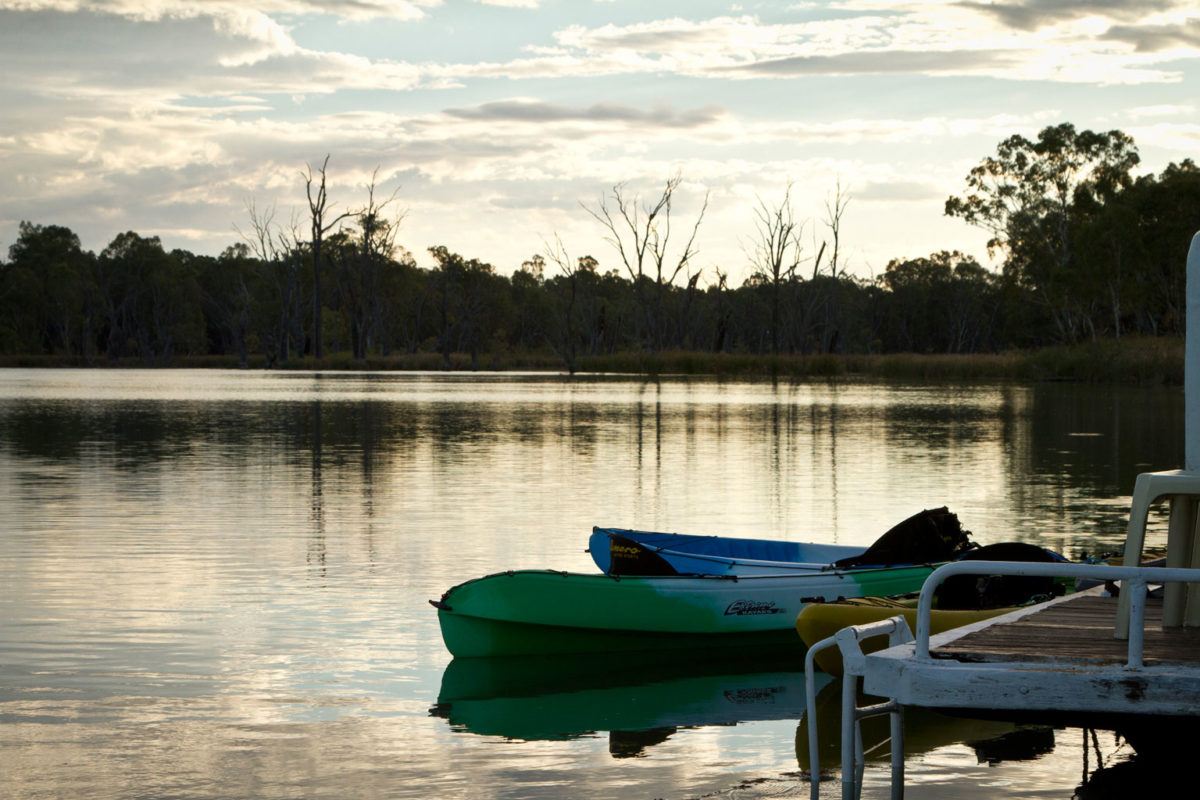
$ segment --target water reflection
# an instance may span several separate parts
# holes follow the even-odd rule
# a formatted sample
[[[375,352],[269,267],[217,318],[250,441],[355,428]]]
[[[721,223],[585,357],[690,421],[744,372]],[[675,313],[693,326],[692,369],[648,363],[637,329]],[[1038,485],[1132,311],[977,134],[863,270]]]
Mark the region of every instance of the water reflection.
[[[554,658],[456,658],[446,668],[432,715],[444,718],[457,731],[522,740],[570,739],[606,731],[616,735],[609,748],[615,758],[643,754],[646,748],[663,741],[680,728],[729,725],[753,721],[798,719],[805,709],[804,674],[795,670],[795,659],[779,658],[751,661],[698,652],[626,657],[587,656]],[[832,679],[819,674],[818,685],[823,686]]]
[[[532,480],[544,478],[546,465],[629,487],[638,515],[677,530],[694,520],[721,525],[724,530],[845,540],[885,522],[882,505],[928,506],[949,503],[985,541],[1016,537],[1093,550],[1114,546],[1121,538],[1125,497],[1138,470],[1175,466],[1180,459],[1181,402],[1174,391],[1066,386],[953,389],[930,387],[620,383],[512,382],[502,392],[438,391],[438,380],[390,381],[350,402],[336,375],[312,384],[300,403],[280,400],[90,400],[16,396],[0,402],[0,445],[16,460],[16,479],[37,490],[56,480],[55,471],[30,466],[97,464],[120,474],[194,464],[198,455],[216,469],[248,468],[263,461],[309,467],[314,529],[323,528],[327,471],[335,470],[346,487],[352,462],[361,467],[353,479],[365,513],[374,513],[377,489],[403,473],[426,468],[442,480],[475,479],[480,462],[516,454]],[[732,502],[758,504],[761,513],[728,513]],[[277,379],[294,393],[297,376]]]
[[[615,759],[643,757],[681,731],[770,720],[799,720],[794,733],[797,772],[789,771],[787,782],[797,789],[814,766],[810,762],[804,676],[788,658],[760,664],[744,657],[715,662],[702,652],[681,659],[652,654],[640,657],[495,658],[456,659],[447,666],[431,716],[445,720],[456,733],[531,742],[607,736],[609,755]],[[945,714],[924,708],[905,709],[905,753],[916,788],[948,778],[922,766],[926,755],[939,757],[948,748],[964,748],[973,755],[974,763],[994,768],[1019,762],[1042,762],[1057,751],[1056,730],[1050,726]],[[1082,777],[1076,796],[1109,797],[1108,787],[1130,770],[1130,752],[1118,739],[1103,753],[1096,731],[1073,729],[1066,739],[1066,759],[1077,758],[1075,737],[1082,736]],[[816,675],[820,770],[824,781],[836,781],[840,768],[841,681],[822,673]],[[863,747],[876,790],[889,780],[886,767],[891,755],[887,717],[872,717],[862,722]],[[778,789],[779,779],[763,783]],[[779,796],[773,788],[763,796]]]
[[[1045,386],[937,386],[557,378],[542,376],[454,376],[145,371],[0,371],[0,754],[7,791],[16,796],[342,797],[349,795],[467,796],[682,796],[723,790],[742,777],[795,772],[799,675],[786,667],[713,665],[685,672],[649,665],[534,665],[511,671],[450,664],[426,600],[468,577],[523,566],[592,571],[584,543],[593,524],[849,543],[862,541],[918,508],[950,505],[982,542],[1021,538],[1071,553],[1116,547],[1136,471],[1179,466],[1183,403],[1177,390]],[[962,750],[934,743],[925,763],[946,787],[961,788]],[[1063,733],[1056,732],[1056,750],[1038,760],[1051,782],[1062,777]],[[959,737],[956,723],[940,720],[930,730]],[[559,679],[582,671],[583,685]]]

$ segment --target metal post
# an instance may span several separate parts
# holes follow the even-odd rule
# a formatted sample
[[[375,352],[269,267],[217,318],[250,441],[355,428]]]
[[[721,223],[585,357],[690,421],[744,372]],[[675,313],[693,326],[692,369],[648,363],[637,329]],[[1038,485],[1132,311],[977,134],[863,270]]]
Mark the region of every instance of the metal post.
[[[861,798],[862,790],[865,774],[865,754],[862,735],[861,720],[864,716],[859,713],[856,717],[854,723],[855,754],[854,791],[855,800]],[[857,694],[857,677],[855,683],[855,694]]]
[[[903,800],[904,792],[904,747],[903,724],[903,707],[897,704],[895,708],[890,715],[892,788],[891,795],[892,800]]]
[[[912,641],[912,635],[907,623],[901,615],[890,619],[842,629],[833,638],[840,650],[843,664],[841,752],[843,800],[857,800],[861,793],[865,770],[865,756],[861,732],[861,719],[886,714],[891,715],[893,785],[892,798],[903,797],[903,787],[895,784],[896,776],[903,782],[903,750],[902,719],[899,705],[892,701],[861,707],[857,706],[858,681],[863,674],[864,656],[861,640],[887,635],[888,646],[892,647]],[[816,644],[813,649],[827,647],[828,639]],[[814,787],[812,797],[816,800],[817,794]]]
[[[1183,584],[1188,587],[1185,596],[1183,626],[1191,628],[1200,628],[1200,585],[1192,584]],[[1200,513],[1197,513],[1197,505],[1193,504],[1193,520],[1197,520],[1197,526],[1193,529],[1192,542],[1192,550],[1184,567],[1191,567],[1200,566]]]
[[[1128,567],[1136,567],[1140,566],[1150,505],[1156,498],[1152,496],[1153,474],[1143,473],[1136,478],[1127,528],[1127,533],[1124,551],[1124,565]],[[1123,595],[1118,599],[1118,612],[1114,632],[1115,639],[1127,639],[1129,630],[1129,601],[1127,596]]]
[[[1187,258],[1186,279],[1186,333],[1185,356],[1185,469],[1189,471],[1200,470],[1200,232],[1192,240]]]
[[[1166,563],[1167,567],[1188,567],[1192,554],[1196,523],[1196,498],[1186,495],[1175,495],[1171,498]],[[1187,584],[1169,583],[1164,588],[1164,597],[1162,623],[1163,627],[1178,627],[1184,624],[1188,590]],[[1129,566],[1139,566],[1135,563]]]
[[[1128,641],[1128,653],[1127,666],[1133,669],[1142,668],[1144,661],[1144,617],[1146,601],[1147,585],[1145,578],[1137,577],[1124,582],[1123,590],[1130,593],[1130,625]]]
[[[815,657],[817,653],[836,644],[835,637],[828,637],[809,648],[805,658],[806,710],[809,744],[810,774],[810,790],[811,800],[819,800],[820,768],[820,757],[818,737],[818,723],[816,717],[816,692],[814,676],[816,668]]]
[[[855,757],[857,753],[856,733],[859,729],[857,710],[857,677],[845,672],[842,679],[842,718],[841,741],[842,800],[857,800]]]

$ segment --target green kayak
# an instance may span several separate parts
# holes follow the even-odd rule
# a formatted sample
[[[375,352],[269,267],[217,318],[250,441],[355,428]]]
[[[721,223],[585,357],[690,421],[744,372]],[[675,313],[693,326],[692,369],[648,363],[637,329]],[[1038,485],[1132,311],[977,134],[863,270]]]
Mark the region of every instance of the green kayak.
[[[497,573],[452,587],[436,602],[444,643],[455,657],[465,657],[726,647],[771,650],[800,650],[803,646],[793,627],[797,614],[807,601],[915,592],[936,565],[908,565],[779,575],[729,576],[700,575],[640,577],[530,570]]]

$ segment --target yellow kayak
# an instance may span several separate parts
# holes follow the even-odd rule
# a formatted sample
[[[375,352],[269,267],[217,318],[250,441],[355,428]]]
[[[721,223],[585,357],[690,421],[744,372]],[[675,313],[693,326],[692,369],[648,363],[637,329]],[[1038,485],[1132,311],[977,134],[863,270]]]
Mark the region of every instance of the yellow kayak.
[[[914,632],[916,627],[916,600],[867,597],[833,602],[806,604],[797,616],[795,627],[807,648],[848,626],[860,625],[903,615]],[[1014,611],[1017,607],[1003,607],[983,610],[933,610],[931,614],[931,633],[936,634]],[[816,654],[815,663],[822,671],[835,676],[842,676],[842,662],[839,649],[833,647]],[[887,642],[887,637],[876,637],[862,642],[863,651],[867,653],[883,649]]]

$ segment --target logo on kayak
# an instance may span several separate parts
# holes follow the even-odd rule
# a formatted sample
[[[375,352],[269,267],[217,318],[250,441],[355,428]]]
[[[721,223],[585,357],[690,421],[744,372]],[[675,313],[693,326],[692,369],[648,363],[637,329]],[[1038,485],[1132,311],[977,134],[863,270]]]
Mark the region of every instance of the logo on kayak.
[[[756,615],[770,615],[784,613],[784,609],[777,607],[774,601],[764,601],[736,600],[725,609],[724,616],[735,615],[739,616]]]
[[[779,686],[749,688],[728,690],[723,693],[726,700],[735,704],[745,704],[774,703],[778,695],[785,693],[785,687]]]

